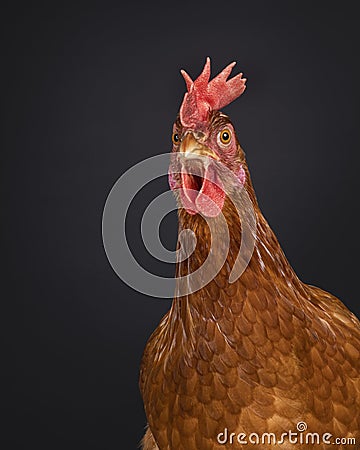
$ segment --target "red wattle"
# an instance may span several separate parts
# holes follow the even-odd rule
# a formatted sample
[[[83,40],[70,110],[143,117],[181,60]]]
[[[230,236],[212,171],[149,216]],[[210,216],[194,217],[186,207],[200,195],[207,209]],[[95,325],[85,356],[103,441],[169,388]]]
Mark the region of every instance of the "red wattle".
[[[183,206],[187,211],[188,213],[193,215],[199,213],[207,217],[215,217],[219,215],[224,205],[225,199],[225,193],[223,187],[223,185],[217,176],[216,173],[211,166],[209,166],[201,179],[202,183],[200,190],[195,182],[193,177],[185,172],[181,172],[182,186],[180,192],[181,199]]]

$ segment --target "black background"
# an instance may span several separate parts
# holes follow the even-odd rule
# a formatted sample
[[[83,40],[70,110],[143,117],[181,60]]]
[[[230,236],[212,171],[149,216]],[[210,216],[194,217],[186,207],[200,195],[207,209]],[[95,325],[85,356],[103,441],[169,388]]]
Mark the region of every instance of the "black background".
[[[101,235],[102,209],[111,186],[126,169],[142,159],[170,150],[170,130],[184,92],[184,83],[178,72],[182,66],[194,77],[198,75],[208,54],[212,58],[214,74],[234,59],[248,78],[248,89],[241,99],[226,108],[234,123],[247,156],[260,205],[300,277],[337,295],[358,315],[358,255],[359,131],[359,30],[355,2],[224,2],[195,4],[178,1],[164,4],[105,2],[69,5],[53,2],[41,4],[13,2],[1,12],[3,38],[1,100],[2,109],[1,130],[1,331],[4,348],[1,354],[1,441],[3,449],[133,449],[142,436],[145,418],[137,385],[140,359],[146,340],[171,302],[147,297],[126,287],[113,272],[103,251]],[[166,243],[173,248],[176,240],[176,222],[173,214],[161,229]],[[161,189],[168,189],[164,178]]]

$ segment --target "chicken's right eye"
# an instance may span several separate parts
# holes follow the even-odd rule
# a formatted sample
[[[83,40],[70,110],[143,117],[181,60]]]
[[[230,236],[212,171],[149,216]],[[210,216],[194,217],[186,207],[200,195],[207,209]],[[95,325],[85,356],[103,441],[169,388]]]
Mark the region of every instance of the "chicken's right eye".
[[[180,138],[178,133],[173,133],[172,136],[172,142],[176,145],[180,142]]]

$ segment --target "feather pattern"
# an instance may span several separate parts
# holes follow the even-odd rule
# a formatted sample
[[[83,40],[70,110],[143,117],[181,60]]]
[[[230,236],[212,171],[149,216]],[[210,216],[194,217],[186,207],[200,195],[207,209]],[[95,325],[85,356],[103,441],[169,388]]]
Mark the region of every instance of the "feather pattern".
[[[338,437],[354,436],[360,443],[360,323],[338,299],[320,289],[303,284],[292,270],[267,222],[257,208],[258,236],[255,252],[246,271],[236,283],[229,285],[226,265],[216,278],[199,292],[190,295],[186,298],[175,298],[172,307],[148,342],[142,364],[140,385],[150,427],[159,449],[218,449],[226,447],[217,443],[216,436],[226,428],[237,433],[275,433],[279,436],[286,430],[296,430],[296,424],[302,421],[307,423],[311,432],[328,433]],[[227,261],[230,268],[234,262],[234,255],[239,248],[241,231],[230,205],[225,204],[233,249]],[[209,230],[201,217],[179,212],[180,228],[190,228],[206,240]],[[188,261],[178,264],[179,273],[183,275],[196,268],[206,257],[199,247]],[[307,448],[326,449],[325,444]],[[347,445],[347,449],[360,447]]]
[[[321,289],[305,284],[299,280],[285,256],[276,237],[261,212],[256,199],[243,151],[237,141],[237,159],[244,171],[244,186],[252,202],[256,216],[257,226],[255,249],[246,270],[236,282],[230,284],[229,277],[240,248],[242,231],[238,215],[233,203],[226,197],[223,212],[230,232],[230,247],[226,261],[218,274],[202,289],[186,296],[175,296],[170,310],[163,318],[146,345],[140,370],[140,386],[149,426],[143,441],[143,450],[218,450],[226,448],[250,448],[235,442],[220,443],[217,438],[225,429],[234,434],[274,433],[279,439],[285,431],[296,431],[298,423],[306,423],[310,433],[329,434],[334,438],[355,439],[356,443],[337,444],[336,449],[360,450],[360,322],[341,301]],[[191,229],[198,239],[195,251],[184,261],[178,261],[176,270],[177,276],[186,276],[200,267],[208,256],[211,240],[208,224],[199,214],[190,215],[182,207],[179,211],[179,233],[184,229]],[[232,64],[209,83],[210,62],[194,83],[188,75],[184,75],[190,93],[204,85],[211,86],[214,91],[225,84],[232,89],[232,80],[226,81],[232,69]],[[250,445],[256,450],[304,448],[322,450],[334,448],[333,443],[309,443],[304,446],[296,446],[288,440],[282,443]],[[231,123],[223,113],[210,112],[208,130]],[[180,116],[175,124],[180,133],[184,125]],[[213,249],[215,254],[224,250],[220,247]]]

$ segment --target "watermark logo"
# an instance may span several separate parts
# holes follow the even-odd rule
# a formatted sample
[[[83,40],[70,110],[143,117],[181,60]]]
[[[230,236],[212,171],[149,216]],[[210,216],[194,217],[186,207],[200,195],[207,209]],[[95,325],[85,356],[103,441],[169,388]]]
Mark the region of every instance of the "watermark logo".
[[[299,432],[303,432],[307,430],[308,427],[306,422],[301,422],[303,421],[299,422],[298,422],[296,427]]]
[[[222,432],[217,435],[217,442],[221,445],[250,445],[279,445],[288,444],[295,445],[299,444],[304,446],[309,445],[347,445],[352,446],[356,444],[356,439],[353,437],[335,437],[330,433],[309,432],[307,422],[301,421],[296,424],[296,431],[290,430],[284,432],[279,435],[271,432],[258,433],[254,432],[250,433],[251,434],[240,432],[241,433],[230,432],[226,427],[223,432]]]
[[[180,172],[182,167],[181,154],[165,153],[144,160],[127,170],[116,182],[107,197],[103,212],[102,228],[103,242],[107,257],[113,269],[121,280],[138,292],[159,298],[172,298],[174,293],[174,279],[160,276],[152,273],[145,269],[132,253],[127,238],[125,224],[128,210],[133,199],[142,188],[153,180],[168,174],[170,159],[173,171],[177,165]],[[196,235],[192,229],[182,230],[178,237],[179,250],[172,252],[162,245],[159,235],[160,223],[165,216],[178,208],[174,200],[173,191],[167,190],[152,200],[144,212],[141,225],[141,238],[147,250],[154,258],[166,262],[185,261],[196,249]],[[235,282],[245,270],[252,256],[256,239],[256,217],[251,200],[246,190],[232,171],[219,161],[210,160],[219,178],[219,185],[235,207],[241,223],[241,246],[229,278],[230,283]],[[219,272],[225,263],[230,246],[230,239],[227,221],[222,212],[216,217],[204,217],[211,232],[211,247],[205,261],[197,270],[184,276],[175,276],[176,296],[184,296],[196,292],[208,284]],[[209,157],[204,156],[200,158],[204,166],[210,163]],[[198,175],[187,166],[187,174]],[[206,200],[211,205],[212,199],[208,196]],[[222,248],[221,254],[213,250]],[[216,180],[212,179],[211,183],[217,184]]]

